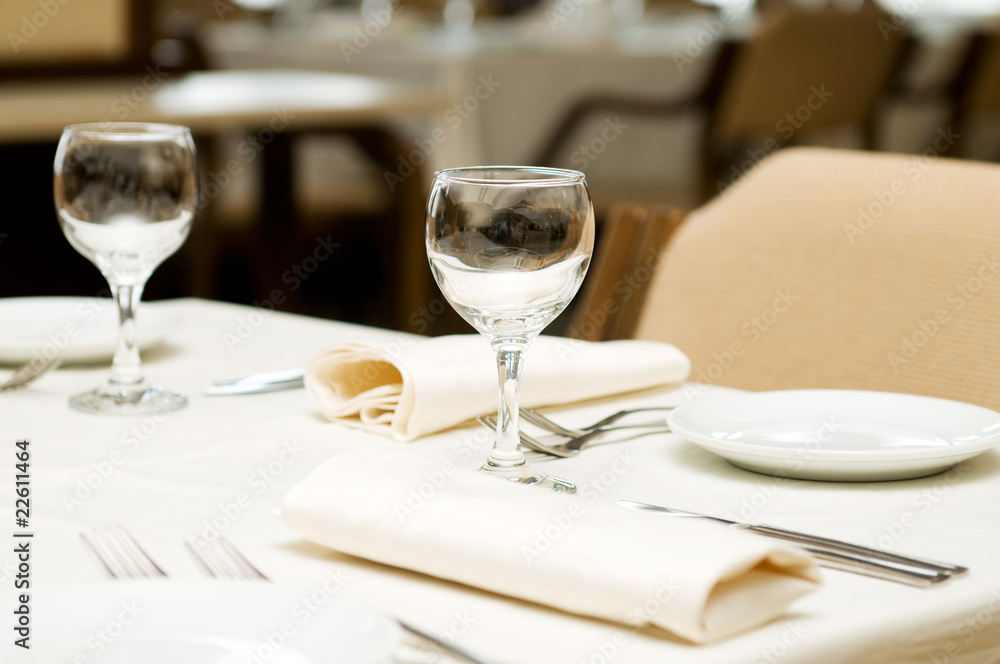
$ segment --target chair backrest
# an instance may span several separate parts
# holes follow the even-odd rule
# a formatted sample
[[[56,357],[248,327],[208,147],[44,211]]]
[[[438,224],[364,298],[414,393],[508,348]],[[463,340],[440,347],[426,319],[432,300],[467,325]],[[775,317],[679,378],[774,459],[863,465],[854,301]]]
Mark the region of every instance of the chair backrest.
[[[727,193],[690,214],[673,238],[661,268],[653,279],[635,337],[673,342],[693,360],[692,381],[757,390],[793,388],[840,388],[882,390],[938,396],[1000,409],[1000,196],[1000,165],[905,155],[793,147],[765,159]]]
[[[0,78],[52,76],[98,73],[117,73],[140,69],[148,63],[152,39],[152,11],[154,3],[143,0],[98,0],[74,1],[4,0],[0,5],[0,30],[7,43],[0,50]]]
[[[994,32],[983,37],[982,48],[978,55],[978,60],[975,72],[970,84],[968,106],[970,112],[996,115],[1000,114],[1000,33]]]
[[[683,213],[678,209],[662,205],[646,205],[630,202],[620,202],[610,208],[601,227],[593,261],[580,294],[577,299],[567,333],[569,337],[592,341],[599,341],[631,337],[642,309],[648,286],[659,265],[663,251],[671,235],[683,218]]]
[[[866,2],[857,11],[845,13],[830,5],[818,10],[781,4],[762,12],[759,26],[740,51],[714,121],[718,132],[731,137],[763,134],[787,139],[802,126],[812,129],[868,119],[900,62],[906,43],[905,33],[893,23],[891,15]]]

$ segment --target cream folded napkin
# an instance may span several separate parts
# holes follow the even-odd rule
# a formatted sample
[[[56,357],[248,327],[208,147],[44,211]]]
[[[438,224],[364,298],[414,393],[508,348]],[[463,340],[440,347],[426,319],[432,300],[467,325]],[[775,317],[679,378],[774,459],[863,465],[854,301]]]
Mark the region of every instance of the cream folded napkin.
[[[316,352],[306,366],[305,385],[323,415],[328,419],[407,441],[450,427],[480,415],[497,412],[498,392],[496,361],[487,340],[480,335],[457,335],[423,339],[406,337],[390,343],[347,342],[330,345]],[[521,384],[521,405],[531,407],[562,404],[684,382],[690,372],[690,361],[674,346],[660,342],[629,340],[602,342],[587,342],[558,337],[541,336],[533,341],[526,354]]]
[[[699,644],[730,635],[773,619],[792,601],[820,587],[817,567],[805,553],[770,540],[701,520],[656,518],[584,497],[513,483],[443,461],[398,451],[366,447],[334,457],[320,466],[286,495],[280,513],[281,520],[308,540],[348,554],[554,607],[572,613],[615,621],[635,627],[651,623]]]

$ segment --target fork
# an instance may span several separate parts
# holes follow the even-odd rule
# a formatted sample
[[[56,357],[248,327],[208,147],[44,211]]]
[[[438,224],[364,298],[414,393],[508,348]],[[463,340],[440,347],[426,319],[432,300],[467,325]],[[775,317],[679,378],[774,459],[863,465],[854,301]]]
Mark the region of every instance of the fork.
[[[558,457],[566,458],[575,456],[599,438],[610,431],[618,431],[630,429],[642,429],[649,433],[669,433],[670,429],[664,426],[659,428],[652,428],[647,424],[645,425],[629,425],[610,427],[584,432],[580,435],[570,437],[567,441],[555,444],[544,443],[521,430],[520,435],[521,444],[534,450]],[[487,428],[496,428],[496,418],[489,416],[483,416],[476,419]]]
[[[62,362],[61,358],[56,357],[42,360],[34,359],[18,367],[7,379],[0,383],[0,391],[11,389],[23,386],[33,381],[49,371],[59,366]]]
[[[592,424],[576,429],[567,428],[562,426],[536,411],[525,408],[520,408],[519,413],[527,421],[541,428],[553,433],[573,437],[583,436],[594,430],[609,430],[610,425],[624,417],[637,412],[664,411],[672,411],[676,407],[670,406],[668,407],[643,407],[624,409],[619,411]],[[621,428],[640,428],[644,426],[659,428],[664,426],[663,421],[646,425],[630,425]]]
[[[151,558],[126,529],[121,526],[96,528],[89,534],[79,533],[85,548],[101,571],[110,578],[165,578],[167,574]]]
[[[545,450],[545,445],[528,437],[528,441],[524,440],[526,436],[522,434],[521,443],[518,448],[524,455],[527,460],[534,462],[540,462],[566,456],[555,452],[549,452]],[[480,416],[475,419],[484,427],[495,432],[497,427],[497,421],[495,417],[487,416]],[[532,447],[533,443],[538,447]]]
[[[251,581],[258,580],[269,581],[268,577],[257,568],[225,538],[220,537],[210,541],[191,536],[185,545],[204,575],[211,578],[230,578]],[[441,640],[412,626],[397,618],[392,618],[402,629],[454,658],[469,664],[493,664],[452,644],[446,644]]]

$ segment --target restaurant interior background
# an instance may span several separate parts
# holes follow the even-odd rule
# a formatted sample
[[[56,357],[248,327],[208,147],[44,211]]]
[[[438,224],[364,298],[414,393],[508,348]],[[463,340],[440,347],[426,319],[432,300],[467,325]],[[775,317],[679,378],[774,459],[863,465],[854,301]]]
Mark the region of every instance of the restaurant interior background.
[[[774,0],[758,5],[742,0],[713,5],[677,0],[365,0],[361,3],[282,0],[6,0],[0,8],[0,99],[35,85],[50,88],[115,76],[132,83],[130,98],[108,99],[105,120],[128,119],[130,105],[145,103],[159,85],[202,69],[297,69],[387,77],[443,93],[441,107],[420,117],[399,114],[397,153],[378,165],[362,152],[351,132],[296,131],[294,117],[283,119],[271,134],[240,126],[199,139],[203,201],[188,243],[153,274],[144,299],[191,296],[259,304],[277,289],[283,294],[280,310],[423,332],[467,331],[439,299],[427,300],[427,311],[394,311],[399,224],[423,225],[418,213],[401,219],[392,197],[395,182],[412,177],[425,184],[435,168],[486,163],[543,163],[585,170],[600,218],[619,200],[666,204],[688,211],[724,189],[761,158],[790,144],[819,144],[911,153],[917,165],[940,156],[1000,161],[1000,52],[991,33],[1000,0],[885,0],[876,8],[851,0]],[[5,211],[0,229],[0,296],[95,295],[107,288],[103,276],[65,242],[52,203],[52,162],[59,131],[46,140],[26,140],[4,127],[9,118],[0,117],[0,157]],[[281,142],[290,152],[267,172],[284,171],[293,189],[265,238],[259,228],[263,192],[278,185],[263,178],[262,164]],[[752,49],[759,31],[781,11],[820,17],[767,48]],[[211,278],[196,278],[200,261],[209,261]],[[430,280],[427,265],[403,279]],[[813,71],[831,72],[819,81]]]

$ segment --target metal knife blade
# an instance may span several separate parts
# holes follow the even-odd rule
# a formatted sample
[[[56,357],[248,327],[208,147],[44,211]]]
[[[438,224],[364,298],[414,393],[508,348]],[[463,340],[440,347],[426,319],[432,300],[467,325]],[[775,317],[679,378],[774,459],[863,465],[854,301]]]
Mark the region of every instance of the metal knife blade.
[[[304,371],[300,369],[292,369],[261,373],[235,379],[217,381],[204,389],[204,394],[212,396],[253,394],[300,388],[304,386]]]
[[[860,545],[760,524],[749,524],[683,510],[627,500],[620,500],[616,504],[629,509],[652,512],[667,516],[707,519],[804,547],[816,556],[821,565],[836,569],[866,573],[864,569],[873,566],[880,568],[879,572],[890,570],[903,576],[913,576],[919,582],[912,585],[929,585],[967,572],[968,568],[941,562],[897,554]],[[906,577],[893,580],[907,581]]]

